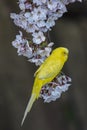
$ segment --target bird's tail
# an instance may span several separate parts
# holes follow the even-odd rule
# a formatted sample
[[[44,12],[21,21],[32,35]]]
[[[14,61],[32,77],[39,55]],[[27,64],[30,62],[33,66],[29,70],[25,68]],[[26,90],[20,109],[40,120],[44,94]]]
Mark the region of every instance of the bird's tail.
[[[36,94],[32,94],[27,106],[25,111],[24,116],[22,120],[21,125],[22,126],[26,117],[28,113],[28,111],[29,113],[31,109],[33,104],[36,99]]]

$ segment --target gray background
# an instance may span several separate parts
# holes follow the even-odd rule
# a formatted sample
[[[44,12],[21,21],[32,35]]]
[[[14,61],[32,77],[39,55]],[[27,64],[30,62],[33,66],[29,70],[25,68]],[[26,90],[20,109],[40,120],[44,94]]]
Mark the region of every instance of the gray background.
[[[66,93],[63,93],[60,99],[54,102],[48,104],[44,104],[42,100],[38,100],[34,105],[31,111],[28,115],[22,128],[20,125],[21,121],[29,98],[31,93],[34,78],[33,75],[37,68],[34,64],[29,63],[26,58],[22,57],[18,57],[17,52],[16,54],[16,49],[11,46],[11,42],[15,39],[15,35],[19,33],[18,32],[19,28],[15,26],[9,16],[11,12],[19,12],[18,5],[16,4],[17,0],[0,0],[0,130],[87,130],[87,46],[87,2],[70,4],[68,7],[68,13],[64,14],[64,16],[57,21],[55,26],[52,30],[50,34],[51,36],[51,40],[56,43],[55,44],[54,48],[58,47],[59,46],[64,46],[68,48],[69,48],[70,52],[68,61],[64,67],[63,72],[72,77],[72,85]]]

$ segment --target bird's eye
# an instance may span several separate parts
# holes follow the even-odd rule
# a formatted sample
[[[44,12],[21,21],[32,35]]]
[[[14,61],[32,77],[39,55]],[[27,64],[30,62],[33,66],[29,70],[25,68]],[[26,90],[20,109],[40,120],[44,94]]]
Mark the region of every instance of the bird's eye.
[[[64,51],[63,54],[66,55],[68,54]]]

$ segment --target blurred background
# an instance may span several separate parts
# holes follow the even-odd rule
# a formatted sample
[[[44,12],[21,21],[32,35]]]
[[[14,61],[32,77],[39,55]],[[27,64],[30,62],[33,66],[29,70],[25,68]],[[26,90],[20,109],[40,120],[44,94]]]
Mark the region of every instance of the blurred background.
[[[67,92],[63,93],[61,97],[61,98],[54,102],[48,103],[50,104],[44,103],[40,98],[39,100],[35,102],[31,111],[28,115],[25,121],[23,126],[21,128],[21,121],[28,101],[30,97],[33,83],[34,79],[33,75],[37,68],[35,65],[28,62],[26,58],[21,56],[18,56],[16,52],[17,50],[16,49],[12,47],[11,42],[15,39],[15,35],[19,33],[18,32],[19,28],[15,26],[10,18],[10,12],[14,12],[18,13],[19,11],[17,3],[17,0],[0,0],[0,130],[56,130],[87,130],[87,1],[83,1],[82,3],[78,3],[78,2],[71,4],[68,7],[68,12],[61,18],[56,22],[56,25],[52,30],[50,34],[51,36],[51,40],[56,43],[55,44],[54,48],[60,46],[64,46],[68,48],[69,48],[70,52],[68,61],[64,67],[63,72],[65,73],[72,78],[72,85]]]

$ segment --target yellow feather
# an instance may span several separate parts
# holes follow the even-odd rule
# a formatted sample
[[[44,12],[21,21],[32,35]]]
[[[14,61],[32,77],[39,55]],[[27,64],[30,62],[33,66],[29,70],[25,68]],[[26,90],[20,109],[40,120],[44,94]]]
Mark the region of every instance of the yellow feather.
[[[42,86],[43,86],[53,80],[60,72],[64,64],[67,60],[69,51],[67,50],[69,49],[62,47],[58,47],[60,48],[56,48],[55,51],[54,49],[52,53],[44,62],[35,73],[35,75],[34,73],[35,79],[32,92],[31,97],[29,101],[26,109],[24,115],[21,125],[23,124],[28,112],[30,111],[33,104],[36,99],[38,99]]]
[[[21,125],[22,126],[27,115],[27,114],[30,110],[36,98],[37,97],[33,94],[32,94],[27,106],[25,111],[24,116],[22,120]]]

